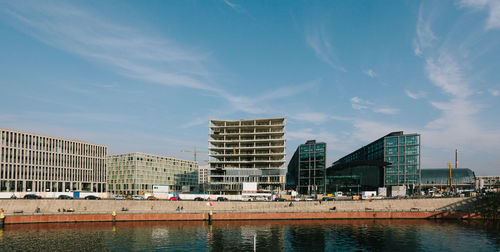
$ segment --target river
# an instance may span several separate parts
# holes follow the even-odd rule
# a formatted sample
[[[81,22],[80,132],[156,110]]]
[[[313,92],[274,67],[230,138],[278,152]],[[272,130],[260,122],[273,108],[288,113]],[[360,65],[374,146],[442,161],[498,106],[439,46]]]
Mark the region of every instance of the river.
[[[67,223],[6,225],[0,232],[0,251],[242,251],[286,251],[448,251],[500,251],[500,222],[464,221],[404,220],[307,220],[291,221],[214,221],[212,226],[200,221],[168,222],[120,222],[115,224],[109,223]]]

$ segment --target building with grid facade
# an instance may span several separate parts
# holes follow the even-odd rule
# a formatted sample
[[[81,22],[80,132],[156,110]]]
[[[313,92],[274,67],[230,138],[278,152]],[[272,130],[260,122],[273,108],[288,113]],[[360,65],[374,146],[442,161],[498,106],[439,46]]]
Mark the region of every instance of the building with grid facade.
[[[401,131],[397,132],[393,132],[351,153],[333,163],[332,167],[328,168],[328,175],[329,184],[334,185],[342,184],[347,187],[351,186],[362,187],[370,181],[370,186],[376,188],[377,186],[384,187],[395,185],[407,185],[410,189],[420,184],[420,134],[405,134]],[[349,180],[352,182],[343,183]]]
[[[296,190],[300,194],[306,194],[310,195],[315,193],[322,194],[326,191],[326,143],[322,142],[317,144],[315,140],[309,140],[304,144],[300,144],[291,159],[288,165],[287,182],[287,186],[289,186]]]
[[[210,166],[209,171],[209,186],[208,191],[212,193],[233,194],[241,194],[243,189],[243,183],[248,182],[257,183],[257,190],[263,192],[268,192],[283,189],[284,187],[286,174],[285,159],[285,118],[271,118],[267,119],[231,120],[209,120],[209,162]]]
[[[108,172],[108,191],[114,194],[138,195],[142,192],[153,192],[153,185],[168,185],[170,190],[174,192],[189,191],[193,191],[197,190],[198,184],[198,163],[191,161],[142,153],[128,153],[124,154],[110,155],[107,160]]]
[[[0,129],[1,133],[0,150],[0,191],[5,192],[50,192],[83,191],[106,192],[106,164],[107,146],[88,143],[82,141],[70,140],[11,130],[5,129]]]

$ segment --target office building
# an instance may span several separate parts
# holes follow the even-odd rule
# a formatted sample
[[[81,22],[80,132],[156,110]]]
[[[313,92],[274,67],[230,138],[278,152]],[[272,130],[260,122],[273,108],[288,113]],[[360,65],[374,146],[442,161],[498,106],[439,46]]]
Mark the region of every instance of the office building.
[[[153,191],[153,185],[168,186],[169,190],[173,192],[190,192],[197,191],[198,181],[198,163],[195,162],[149,154],[135,152],[115,155],[110,155],[107,160],[108,170],[108,191],[114,194],[118,194],[135,195]]]
[[[309,140],[304,144],[300,144],[291,159],[288,166],[287,181],[287,186],[290,186],[300,194],[323,194],[326,190],[326,174],[325,170],[326,160],[326,143],[322,142],[317,144],[315,140]]]
[[[210,166],[209,171],[209,192],[213,193],[232,194],[241,194],[243,189],[243,183],[248,182],[253,182],[257,183],[257,190],[261,192],[267,192],[276,191],[284,188],[286,172],[285,161],[285,118],[268,118],[270,119],[230,120],[209,120],[209,162]]]
[[[398,132],[393,132],[349,154],[334,162],[332,166],[328,168],[327,177],[328,191],[332,191],[337,189],[345,191],[362,190],[373,190],[379,187],[387,187],[395,185],[404,185],[412,192],[420,183],[420,134],[405,134],[401,131]]]
[[[106,192],[106,164],[107,146],[93,144],[81,141],[65,139],[5,129],[0,129],[1,133],[0,182],[0,191],[5,192],[55,192],[78,191]]]

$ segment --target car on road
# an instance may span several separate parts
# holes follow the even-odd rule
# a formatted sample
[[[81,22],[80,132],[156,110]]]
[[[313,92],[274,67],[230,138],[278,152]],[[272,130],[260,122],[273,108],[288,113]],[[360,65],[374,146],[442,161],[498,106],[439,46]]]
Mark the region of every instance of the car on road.
[[[89,195],[84,198],[87,200],[100,200],[100,197],[93,195]]]
[[[154,196],[149,196],[148,195],[147,200],[157,200],[159,199]]]
[[[26,194],[24,197],[24,199],[42,199],[42,197],[38,195],[34,194]]]
[[[114,200],[125,200],[125,197],[121,195],[115,195],[114,198]]]
[[[170,197],[169,200],[172,201],[177,201],[181,200],[180,197],[176,196],[172,196],[174,197]]]
[[[73,199],[73,197],[68,195],[59,195],[58,199]]]
[[[198,197],[194,198],[194,201],[205,201],[205,199],[201,197]]]
[[[224,197],[217,197],[217,201],[228,201],[228,199]]]
[[[275,201],[286,201],[286,199],[278,197],[279,198],[275,198]]]
[[[332,201],[336,200],[332,197],[326,196],[322,198],[322,201]]]
[[[144,197],[143,197],[139,195],[133,195],[132,198],[132,200],[144,200]]]

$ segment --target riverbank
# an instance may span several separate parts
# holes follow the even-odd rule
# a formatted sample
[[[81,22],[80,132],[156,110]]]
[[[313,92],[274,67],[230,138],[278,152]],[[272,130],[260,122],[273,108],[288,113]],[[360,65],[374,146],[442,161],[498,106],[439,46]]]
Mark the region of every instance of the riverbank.
[[[98,222],[113,221],[112,213],[116,212],[115,221],[208,221],[208,213],[212,211],[212,220],[266,220],[321,219],[427,219],[431,218],[442,219],[467,219],[480,218],[474,209],[477,204],[477,198],[444,198],[442,199],[415,199],[359,201],[327,201],[323,202],[315,201],[287,202],[250,202],[232,201],[228,202],[184,201],[146,201],[118,200],[58,200],[54,199],[32,200],[0,200],[0,208],[4,210],[5,224],[16,223],[78,222]],[[67,212],[70,208],[73,212]]]

